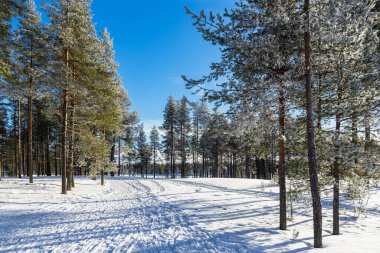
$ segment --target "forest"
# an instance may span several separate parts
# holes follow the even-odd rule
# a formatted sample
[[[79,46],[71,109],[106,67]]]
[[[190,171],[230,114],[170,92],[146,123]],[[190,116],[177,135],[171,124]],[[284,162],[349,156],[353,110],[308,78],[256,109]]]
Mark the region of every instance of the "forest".
[[[183,9],[184,15],[193,21],[193,28],[209,43],[220,50],[220,60],[210,63],[209,72],[195,76],[183,73],[182,79],[187,89],[197,95],[198,100],[168,94],[165,108],[162,108],[162,125],[155,125],[149,132],[132,104],[120,74],[112,37],[106,27],[100,32],[96,30],[90,0],[50,0],[37,7],[34,0],[1,0],[0,8],[0,185],[8,180],[20,179],[30,187],[47,178],[59,179],[60,190],[53,193],[59,195],[82,194],[75,184],[86,179],[105,187],[114,180],[143,180],[155,182],[194,182],[189,180],[226,180],[249,179],[253,182],[272,182],[276,191],[276,225],[280,231],[289,231],[297,204],[308,196],[313,234],[313,248],[323,248],[324,200],[331,199],[331,235],[341,235],[342,207],[346,205],[345,199],[355,199],[354,216],[366,213],[369,193],[379,185],[380,175],[380,13],[380,0],[351,1],[317,0],[276,0],[272,1],[250,0],[236,1],[232,8],[221,12],[196,12],[186,5]],[[177,252],[176,248],[147,249],[143,247],[136,252]],[[230,248],[219,248],[214,252],[235,252]],[[42,22],[42,15],[47,17],[48,22]],[[188,251],[180,247],[179,252]]]

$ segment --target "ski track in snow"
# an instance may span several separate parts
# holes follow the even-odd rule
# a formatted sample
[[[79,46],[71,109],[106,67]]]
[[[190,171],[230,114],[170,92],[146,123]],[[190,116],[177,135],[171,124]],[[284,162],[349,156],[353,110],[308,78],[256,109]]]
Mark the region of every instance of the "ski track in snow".
[[[26,184],[25,180],[9,179],[0,182],[0,252],[8,253],[12,252],[190,252],[346,252],[376,252],[380,245],[376,239],[380,226],[380,189],[375,190],[368,211],[368,217],[357,221],[342,218],[342,235],[338,237],[330,237],[331,223],[331,209],[324,210],[324,249],[312,250],[312,233],[311,210],[300,204],[295,204],[296,219],[288,222],[288,231],[278,231],[278,189],[272,186],[270,181],[235,179],[188,179],[182,180],[160,179],[142,179],[125,177],[107,178],[105,187],[98,186],[99,182],[80,177],[76,181],[76,188],[67,195],[60,195],[60,178],[36,178],[33,185]],[[299,231],[299,237],[293,238],[293,231]]]
[[[173,206],[157,198],[155,195],[166,190],[158,181],[142,181],[136,180],[107,180],[107,186],[101,191],[80,195],[79,190],[74,190],[75,194],[72,198],[65,196],[58,196],[56,201],[46,201],[46,196],[41,195],[40,203],[31,203],[32,210],[26,210],[14,212],[5,212],[0,208],[0,252],[155,252],[247,252],[240,244],[230,245],[218,245],[211,234],[201,229],[189,221],[188,217]],[[35,185],[29,185],[24,189],[32,188],[28,192],[49,188],[49,181],[36,181]],[[59,188],[55,187],[53,193],[48,193],[50,199],[56,193]],[[7,192],[7,185],[1,185],[1,192]],[[6,207],[8,199],[2,199],[1,206]]]

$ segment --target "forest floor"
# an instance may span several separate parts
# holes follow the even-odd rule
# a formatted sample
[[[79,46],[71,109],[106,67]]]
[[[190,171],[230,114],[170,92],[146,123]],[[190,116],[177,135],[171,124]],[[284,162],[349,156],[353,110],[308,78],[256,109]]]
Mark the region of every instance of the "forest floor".
[[[99,182],[82,177],[77,179],[75,190],[67,195],[60,195],[60,178],[36,178],[34,184],[30,185],[23,180],[7,178],[0,182],[0,252],[196,252],[362,252],[379,252],[380,244],[379,236],[380,228],[380,188],[374,188],[371,192],[366,214],[356,220],[347,214],[352,212],[352,202],[342,199],[341,236],[331,236],[332,224],[331,196],[324,195],[323,208],[323,222],[324,248],[313,250],[312,214],[310,205],[300,201],[295,204],[294,219],[288,222],[288,231],[278,231],[278,190],[270,181],[235,179],[199,179],[171,180],[167,179],[107,178],[105,187],[99,186]]]

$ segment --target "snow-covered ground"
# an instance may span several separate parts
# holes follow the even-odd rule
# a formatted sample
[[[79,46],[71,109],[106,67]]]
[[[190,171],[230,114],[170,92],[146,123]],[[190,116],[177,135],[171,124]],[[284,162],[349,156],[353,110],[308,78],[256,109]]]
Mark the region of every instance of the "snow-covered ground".
[[[98,182],[83,178],[76,179],[76,189],[66,196],[60,194],[60,178],[38,178],[33,185],[27,184],[25,180],[9,179],[0,182],[0,252],[232,252],[379,252],[380,244],[379,236],[380,228],[380,189],[373,189],[368,206],[367,215],[357,220],[341,217],[341,236],[331,236],[332,214],[329,200],[324,200],[324,249],[313,249],[311,208],[301,203],[296,204],[294,221],[288,221],[288,231],[278,231],[278,190],[269,181],[237,179],[192,179],[180,180],[158,179],[142,179],[123,177],[119,178],[107,178],[106,186],[101,187]],[[344,202],[344,208],[351,209],[349,202]]]

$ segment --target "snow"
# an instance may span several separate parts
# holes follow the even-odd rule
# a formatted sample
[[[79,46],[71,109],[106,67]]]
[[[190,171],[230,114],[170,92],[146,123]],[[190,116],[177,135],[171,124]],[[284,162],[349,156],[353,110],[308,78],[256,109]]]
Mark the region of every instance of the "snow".
[[[66,195],[60,195],[60,178],[37,178],[32,186],[24,180],[7,178],[0,182],[0,252],[240,252],[377,252],[380,245],[377,234],[380,230],[380,188],[374,188],[371,193],[367,213],[358,219],[349,218],[342,214],[347,211],[342,210],[341,225],[341,236],[331,236],[332,220],[331,195],[323,201],[324,207],[324,249],[313,249],[311,207],[300,202],[295,204],[295,219],[288,222],[288,231],[278,231],[278,189],[269,181],[238,179],[144,179],[123,177],[106,179],[106,186],[100,187],[99,182],[83,177],[77,178],[75,190]],[[343,200],[342,206],[348,210],[352,209],[350,202]],[[298,238],[293,236],[298,232]]]

